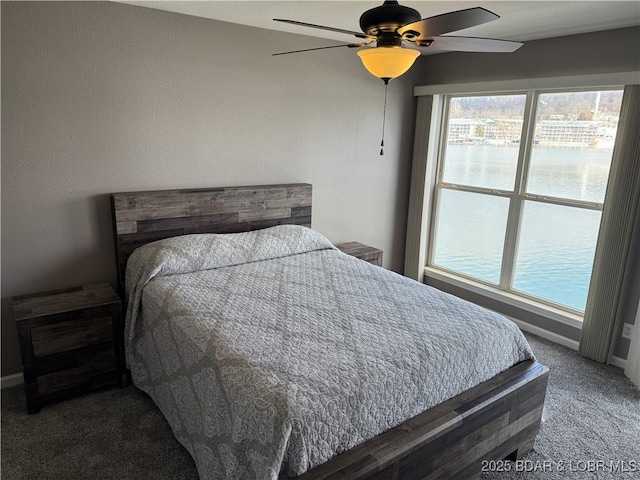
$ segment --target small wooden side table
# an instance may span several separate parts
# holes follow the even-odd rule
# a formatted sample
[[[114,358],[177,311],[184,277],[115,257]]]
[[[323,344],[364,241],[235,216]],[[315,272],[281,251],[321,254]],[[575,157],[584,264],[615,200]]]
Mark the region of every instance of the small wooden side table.
[[[116,384],[123,387],[127,380],[124,353],[123,325],[120,299],[110,286],[105,283],[42,293],[13,297],[13,311],[17,325],[21,349],[28,413],[37,413],[44,404],[98,388]]]
[[[357,242],[348,242],[335,245],[338,249],[345,253],[378,266],[382,266],[383,251],[379,249]]]

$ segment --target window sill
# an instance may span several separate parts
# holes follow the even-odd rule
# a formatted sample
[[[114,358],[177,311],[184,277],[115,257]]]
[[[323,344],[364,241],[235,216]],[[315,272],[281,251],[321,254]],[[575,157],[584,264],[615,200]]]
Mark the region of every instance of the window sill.
[[[424,271],[425,277],[434,279],[439,281],[495,300],[526,311],[575,328],[582,329],[583,317],[579,315],[527,298],[520,296],[510,292],[506,292],[490,286],[431,267],[425,267]]]

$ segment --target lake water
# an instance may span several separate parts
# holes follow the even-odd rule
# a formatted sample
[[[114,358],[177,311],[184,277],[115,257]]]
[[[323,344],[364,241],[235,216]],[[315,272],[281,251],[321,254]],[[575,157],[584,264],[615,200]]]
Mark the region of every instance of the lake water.
[[[585,306],[601,215],[600,211],[525,201],[522,216],[512,289],[583,311]],[[494,284],[499,284],[509,202],[507,198],[443,189],[439,197],[433,260],[435,264]],[[543,195],[603,203],[612,152],[611,148],[561,148],[535,147],[533,150],[527,192]],[[513,189],[518,151],[518,146],[464,145],[448,145],[443,178],[446,182],[508,190]]]

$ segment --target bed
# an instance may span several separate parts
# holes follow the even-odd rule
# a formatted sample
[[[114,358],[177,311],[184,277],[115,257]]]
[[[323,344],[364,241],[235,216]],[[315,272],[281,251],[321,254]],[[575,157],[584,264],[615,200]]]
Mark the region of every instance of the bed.
[[[513,323],[489,311],[339,252],[326,238],[311,229],[311,187],[308,183],[266,186],[122,193],[111,194],[119,286],[128,303],[125,341],[133,382],[156,402],[178,439],[193,456],[201,479],[225,478],[374,479],[471,478],[481,470],[483,461],[520,458],[531,450],[540,425],[549,369],[536,362],[525,339]]]

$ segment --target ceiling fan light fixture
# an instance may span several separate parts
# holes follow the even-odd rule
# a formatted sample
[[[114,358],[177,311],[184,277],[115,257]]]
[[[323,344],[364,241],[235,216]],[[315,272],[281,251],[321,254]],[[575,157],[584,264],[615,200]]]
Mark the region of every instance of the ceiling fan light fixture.
[[[391,47],[377,47],[373,48],[360,50],[357,53],[366,69],[373,75],[387,82],[392,79],[400,76],[408,71],[420,55],[419,51],[407,48]]]

